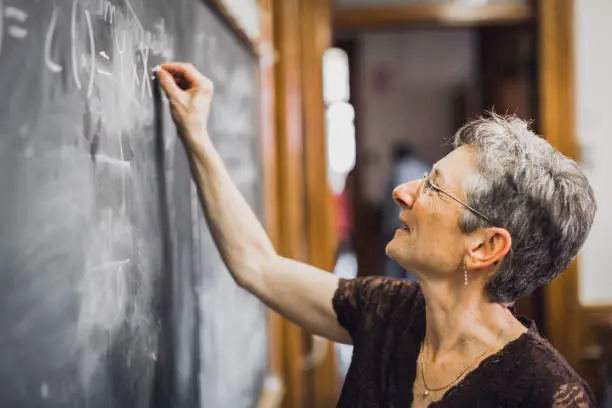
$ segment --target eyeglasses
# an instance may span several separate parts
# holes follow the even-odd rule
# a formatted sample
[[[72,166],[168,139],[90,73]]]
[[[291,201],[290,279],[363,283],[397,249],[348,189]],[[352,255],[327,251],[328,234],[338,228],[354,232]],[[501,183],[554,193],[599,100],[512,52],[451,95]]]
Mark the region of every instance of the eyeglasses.
[[[452,194],[444,190],[437,185],[431,180],[431,176],[429,173],[425,173],[422,180],[420,191],[421,195],[429,196],[432,190],[445,195],[480,217],[489,223],[489,224],[494,225],[485,215],[480,212],[456,197]]]

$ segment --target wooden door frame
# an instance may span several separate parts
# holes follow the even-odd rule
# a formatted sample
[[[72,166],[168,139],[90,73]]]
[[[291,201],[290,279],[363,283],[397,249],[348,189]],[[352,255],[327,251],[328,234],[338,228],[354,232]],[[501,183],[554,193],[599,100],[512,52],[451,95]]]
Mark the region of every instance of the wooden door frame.
[[[260,11],[268,16],[262,23],[262,36],[259,50],[262,61],[273,62],[262,65],[262,123],[263,169],[266,182],[265,194],[267,229],[279,254],[294,259],[310,263],[328,270],[333,266],[333,216],[331,194],[327,188],[325,123],[322,93],[322,66],[313,62],[320,61],[331,41],[331,0],[260,0]],[[259,408],[278,407],[292,408],[333,406],[336,402],[336,388],[332,380],[335,375],[332,343],[325,340],[326,357],[318,366],[308,370],[304,369],[310,334],[271,311],[269,331],[269,381],[259,402]]]
[[[539,82],[539,115],[537,123],[539,132],[558,150],[565,155],[575,159],[579,158],[578,144],[575,133],[575,119],[574,35],[574,0],[539,0],[537,6]],[[567,270],[545,287],[545,310],[546,332],[551,342],[575,368],[579,364],[579,348],[578,323],[580,311],[578,296],[578,265],[575,261]]]
[[[552,145],[562,153],[578,161],[580,160],[579,142],[576,133],[575,78],[575,60],[574,41],[575,35],[574,0],[539,0],[538,5],[539,53],[539,130]],[[571,365],[593,385],[597,376],[589,362],[592,346],[597,344],[594,327],[600,319],[612,316],[612,305],[604,305],[593,307],[581,305],[579,298],[579,263],[577,259],[567,270],[545,287],[545,302],[546,332],[551,342],[565,357]]]
[[[477,5],[444,3],[440,4],[375,4],[359,6],[341,6],[336,8],[334,12],[334,25],[336,29],[350,30],[402,28],[426,25],[431,26],[456,27],[473,27],[481,25],[515,24],[532,20],[534,15],[532,6],[528,4],[505,4]]]
[[[279,61],[272,74],[275,78],[275,118],[269,119],[276,123],[276,135],[269,128],[264,136],[264,179],[277,181],[275,187],[268,186],[265,191],[268,219],[267,226],[282,254],[298,259],[315,258],[323,265],[326,261],[325,251],[311,253],[300,240],[307,239],[299,230],[321,231],[322,224],[307,225],[304,216],[308,211],[304,206],[304,194],[318,200],[325,195],[312,182],[322,178],[312,161],[321,153],[321,139],[305,140],[304,117],[317,118],[316,107],[303,109],[303,75],[299,52],[302,43],[299,20],[300,0],[276,0],[271,2],[276,7],[274,21],[281,26],[273,28],[275,36],[273,42],[279,54]],[[539,0],[537,4],[536,21],[538,26],[539,117],[537,124],[540,131],[552,145],[564,154],[574,158],[580,157],[575,132],[574,79],[574,23],[573,0]],[[566,330],[585,326],[579,322],[590,309],[581,307],[578,298],[578,266],[575,261],[564,273],[545,287],[546,331],[552,343],[575,367],[580,364],[582,330]],[[291,408],[301,406],[304,391],[299,367],[295,363],[303,356],[302,332],[293,327],[284,325],[280,330],[274,322],[279,317],[273,317],[271,327],[272,334],[271,347],[278,347],[278,339],[282,338],[284,353],[271,358],[274,371],[286,380],[285,386],[289,394],[284,405]],[[320,130],[322,125],[318,122],[310,128]],[[310,244],[317,234],[309,234],[308,239]],[[297,186],[304,186],[304,180],[309,180],[304,190]]]
[[[323,56],[332,44],[332,0],[301,0],[301,21],[302,81],[304,125],[304,154],[306,197],[307,206],[305,210],[308,248],[308,263],[330,272],[334,267],[337,241],[333,195],[328,182],[327,171],[327,143],[325,115],[326,109],[323,96]],[[337,402],[337,374],[333,342],[319,337],[311,337],[307,360],[308,367],[304,367],[308,388],[306,406],[316,408],[334,407]]]
[[[529,5],[516,8],[504,18],[500,18],[499,9],[490,9],[489,18],[479,17],[473,13],[461,11],[457,5],[453,8],[416,6],[383,6],[344,8],[335,11],[335,27],[339,29],[358,29],[404,27],[422,24],[440,26],[473,25],[487,25],[535,21],[538,32],[538,131],[558,150],[569,157],[580,159],[575,127],[574,16],[574,0],[536,0]],[[578,262],[574,262],[564,273],[544,288],[544,330],[553,344],[568,360],[573,366],[579,369],[583,351],[582,345],[587,327],[588,316],[601,314],[601,310],[581,307],[578,297]]]

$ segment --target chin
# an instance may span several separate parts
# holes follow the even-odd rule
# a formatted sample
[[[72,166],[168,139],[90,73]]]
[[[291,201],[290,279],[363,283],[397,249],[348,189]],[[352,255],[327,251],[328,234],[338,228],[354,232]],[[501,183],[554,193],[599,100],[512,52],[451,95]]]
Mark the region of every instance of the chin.
[[[388,242],[385,248],[385,253],[387,256],[388,257],[395,260],[394,253],[396,252],[393,244],[393,240],[392,240]]]

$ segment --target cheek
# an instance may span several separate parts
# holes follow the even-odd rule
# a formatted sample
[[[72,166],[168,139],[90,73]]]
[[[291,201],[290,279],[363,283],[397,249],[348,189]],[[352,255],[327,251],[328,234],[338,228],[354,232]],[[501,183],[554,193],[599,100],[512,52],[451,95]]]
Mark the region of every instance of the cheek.
[[[441,208],[435,208],[439,211],[431,211],[428,215],[426,222],[422,226],[418,239],[420,247],[424,249],[432,256],[444,258],[451,257],[455,257],[462,247],[462,243],[464,237],[460,230],[458,222],[458,214],[450,211],[445,211]],[[438,207],[442,206],[441,202]]]

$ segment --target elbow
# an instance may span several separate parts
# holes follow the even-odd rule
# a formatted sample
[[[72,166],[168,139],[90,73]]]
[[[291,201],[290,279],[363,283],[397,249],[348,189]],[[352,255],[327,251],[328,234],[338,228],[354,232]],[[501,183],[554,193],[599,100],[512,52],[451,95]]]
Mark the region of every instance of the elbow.
[[[246,257],[244,265],[241,269],[243,273],[233,273],[234,279],[238,286],[252,293],[257,294],[261,288],[265,286],[266,273],[271,269],[279,257],[275,252],[263,251],[251,256]]]

